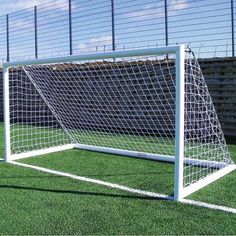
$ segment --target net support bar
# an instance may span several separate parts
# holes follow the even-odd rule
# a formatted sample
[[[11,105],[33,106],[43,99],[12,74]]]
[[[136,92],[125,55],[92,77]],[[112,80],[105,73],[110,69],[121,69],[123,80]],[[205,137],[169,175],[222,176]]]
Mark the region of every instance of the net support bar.
[[[80,144],[75,144],[75,148],[91,151],[94,151],[99,152],[112,154],[126,156],[140,158],[145,159],[162,161],[167,162],[174,162],[174,156],[162,155],[147,153],[132,151],[119,149],[104,147],[90,145]]]
[[[175,157],[170,155],[161,155],[149,153],[138,152],[127,150],[104,147],[90,145],[80,144],[75,144],[74,147],[79,149],[99,152],[112,154],[126,156],[144,159],[159,161],[174,163],[175,163]],[[213,167],[219,169],[227,166],[226,164],[214,161],[185,158],[183,162],[184,162],[185,165],[193,165],[199,167]]]

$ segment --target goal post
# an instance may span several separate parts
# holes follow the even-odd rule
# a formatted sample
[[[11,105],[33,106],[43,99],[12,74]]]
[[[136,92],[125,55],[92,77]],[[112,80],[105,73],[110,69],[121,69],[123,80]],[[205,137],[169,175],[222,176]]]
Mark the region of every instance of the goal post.
[[[10,161],[11,159],[11,151],[10,132],[10,111],[9,92],[9,68],[6,66],[2,66],[3,84],[3,97],[4,105],[3,103],[4,113],[4,157],[5,161]]]
[[[183,181],[184,153],[184,118],[185,96],[185,50],[184,45],[180,45],[176,53],[176,100],[175,123],[175,183],[174,196],[176,200],[180,200],[182,198],[183,188]]]
[[[191,52],[185,50],[184,45],[108,52],[12,62],[3,63],[4,97],[5,157],[8,162],[19,159],[75,148],[175,163],[174,195],[174,199],[178,201],[235,169],[235,166],[229,154],[223,133],[200,67],[197,60]]]

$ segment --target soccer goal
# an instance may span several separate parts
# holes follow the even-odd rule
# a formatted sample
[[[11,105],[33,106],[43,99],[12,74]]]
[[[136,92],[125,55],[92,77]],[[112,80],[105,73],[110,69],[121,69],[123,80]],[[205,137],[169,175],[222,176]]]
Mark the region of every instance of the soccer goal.
[[[9,161],[74,148],[90,150],[172,163],[175,165],[174,196],[175,201],[181,199],[232,171],[235,167],[228,151],[224,136],[205,81],[197,60],[191,52],[185,49],[183,45],[166,47],[119,51],[71,56],[3,63],[4,91],[5,145],[5,160]]]

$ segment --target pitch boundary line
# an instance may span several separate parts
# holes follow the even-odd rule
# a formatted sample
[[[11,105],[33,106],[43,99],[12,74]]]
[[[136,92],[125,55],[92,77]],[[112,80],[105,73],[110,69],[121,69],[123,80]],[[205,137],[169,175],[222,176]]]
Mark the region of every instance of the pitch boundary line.
[[[82,181],[90,183],[92,183],[104,186],[117,189],[128,192],[145,196],[162,199],[167,200],[174,200],[173,196],[146,191],[138,189],[132,188],[122,185],[112,183],[104,181],[94,179],[76,175],[67,173],[65,172],[57,171],[49,169],[42,167],[17,162],[13,161],[10,161],[9,163],[23,167],[28,168],[34,169],[39,171],[56,175],[65,177]],[[199,206],[197,207],[202,207],[215,210],[218,210],[231,213],[236,214],[236,208],[234,208],[218,205],[192,200],[186,199],[182,199],[180,202],[185,204]]]

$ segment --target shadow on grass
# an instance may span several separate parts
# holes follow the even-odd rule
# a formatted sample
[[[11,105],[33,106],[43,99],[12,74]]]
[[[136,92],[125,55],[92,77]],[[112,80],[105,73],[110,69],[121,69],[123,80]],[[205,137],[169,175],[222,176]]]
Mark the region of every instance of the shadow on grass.
[[[160,172],[156,172],[157,171],[153,172],[145,172],[137,173],[139,172],[133,173],[124,173],[106,174],[94,174],[92,175],[84,173],[81,175],[78,176],[89,177],[100,177],[98,178],[105,177],[127,176],[148,175],[157,175],[157,176],[161,174],[161,175],[166,174],[173,174],[174,176],[174,172],[173,171],[165,172],[166,171]],[[43,173],[48,175],[46,176],[41,176],[37,175],[33,176],[9,176],[7,177],[1,176],[0,179],[10,178],[8,179],[25,178],[23,179],[32,178],[64,178],[64,176],[59,176],[53,175],[49,173],[45,173]],[[1,160],[0,162],[1,164]]]
[[[24,186],[8,185],[0,185],[0,189],[11,189],[27,191],[32,191],[45,192],[61,194],[68,194],[81,195],[94,196],[107,197],[116,198],[131,199],[150,200],[157,200],[166,201],[169,199],[154,197],[143,196],[139,196],[132,194],[133,195],[115,194],[104,193],[92,192],[79,191],[67,190],[47,189],[42,188],[28,187]],[[174,195],[169,195],[172,196]]]
[[[143,172],[139,173],[141,172],[133,173],[123,173],[107,174],[100,174],[88,175],[84,174],[84,176],[89,177],[108,177],[123,176],[130,176],[145,175],[158,175],[163,174],[161,175],[166,174],[174,174],[174,172],[172,171],[168,171],[170,172],[165,171],[161,172],[162,171],[156,172],[156,171],[154,172]]]
[[[22,176],[24,175],[19,176],[15,175],[16,176],[4,176],[6,177],[2,176],[0,177],[0,181],[2,179],[36,179],[41,178],[39,179],[58,178],[66,178],[63,176],[59,176],[53,175],[49,173],[47,174],[43,174],[46,176],[41,175],[27,176]]]

